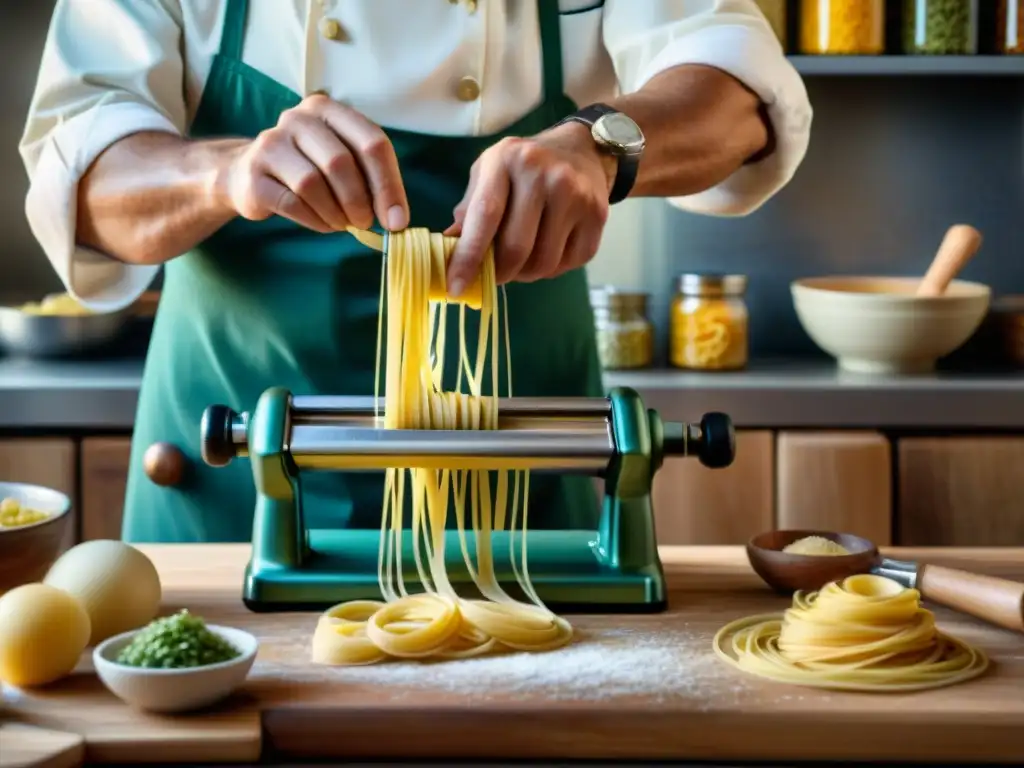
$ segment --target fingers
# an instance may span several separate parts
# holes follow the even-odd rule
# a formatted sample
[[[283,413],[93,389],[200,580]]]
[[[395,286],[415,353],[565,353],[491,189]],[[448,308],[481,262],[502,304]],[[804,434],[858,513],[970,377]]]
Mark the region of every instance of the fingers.
[[[596,253],[608,214],[603,160],[587,143],[578,148],[542,135],[531,139],[506,138],[486,151],[474,165],[466,195],[453,211],[454,222],[445,233],[461,236],[449,270],[449,292],[455,294],[456,283],[463,285],[476,275],[488,242],[494,242],[496,279],[500,283],[514,281],[529,282],[550,278],[586,264]]]
[[[334,231],[332,226],[319,217],[308,205],[283,184],[270,176],[264,175],[255,180],[251,190],[254,199],[251,204],[253,215],[245,217],[255,220],[265,219],[272,215],[278,215],[320,233],[328,233]]]
[[[565,207],[551,204],[544,209],[540,228],[537,234],[536,244],[515,277],[518,282],[530,282],[553,276],[563,260],[567,241],[572,230],[567,227]]]
[[[460,238],[448,267],[448,291],[453,296],[459,296],[467,285],[471,283],[478,273],[486,250],[495,240],[511,193],[510,180],[507,169],[497,154],[487,157],[483,155],[478,177],[468,200]]]
[[[383,130],[355,111],[324,96],[316,95],[305,99],[299,106],[284,113],[275,127],[260,134],[229,172],[232,199],[239,214],[253,220],[279,214],[317,231],[340,231],[350,224],[364,229],[372,226],[375,216],[388,230],[405,229],[409,223],[408,203],[394,148]]]
[[[354,110],[324,97],[312,97],[307,108],[314,111],[336,135],[340,137],[349,148],[370,188],[373,209],[379,221],[389,230],[405,229],[409,223],[409,208],[396,154],[390,140],[382,129]]]
[[[345,217],[321,171],[297,148],[291,135],[281,132],[267,132],[256,139],[257,160],[265,176],[278,181],[315,213],[317,217],[331,228],[344,227]]]
[[[350,223],[362,229],[372,227],[374,220],[373,203],[367,182],[357,161],[352,152],[325,123],[313,116],[300,116],[292,119],[289,127],[295,146],[317,169],[332,195],[334,204],[330,208],[335,215],[329,217],[317,209],[321,216],[336,229],[340,230]]]
[[[539,244],[538,237],[542,222],[542,214],[545,218],[552,214],[544,209],[544,200],[536,194],[536,179],[529,177],[520,177],[511,182],[513,190],[509,204],[496,244],[496,279],[499,284],[507,282],[514,277],[518,279],[527,279],[523,272]]]

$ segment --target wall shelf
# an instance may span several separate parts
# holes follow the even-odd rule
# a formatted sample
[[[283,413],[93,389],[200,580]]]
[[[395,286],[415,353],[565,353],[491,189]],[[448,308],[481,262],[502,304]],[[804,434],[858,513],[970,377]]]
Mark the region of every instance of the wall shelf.
[[[871,56],[820,56],[795,55],[788,57],[800,73],[810,76],[987,76],[1024,77],[1024,56],[915,56],[893,55]]]

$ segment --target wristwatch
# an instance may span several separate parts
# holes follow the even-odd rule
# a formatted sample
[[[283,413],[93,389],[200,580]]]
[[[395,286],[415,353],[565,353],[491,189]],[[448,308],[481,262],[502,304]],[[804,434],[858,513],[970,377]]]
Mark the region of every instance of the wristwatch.
[[[623,113],[605,104],[595,103],[572,114],[560,121],[559,125],[568,122],[576,122],[589,126],[592,136],[600,151],[617,158],[617,174],[609,198],[609,204],[615,204],[626,198],[632,189],[637,177],[640,160],[645,147],[645,138],[637,123]]]

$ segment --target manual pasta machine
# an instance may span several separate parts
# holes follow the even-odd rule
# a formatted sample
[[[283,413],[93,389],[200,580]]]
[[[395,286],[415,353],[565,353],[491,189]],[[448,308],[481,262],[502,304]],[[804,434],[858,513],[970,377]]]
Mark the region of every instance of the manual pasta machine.
[[[705,466],[717,468],[731,465],[735,451],[734,431],[728,415],[707,413],[698,424],[664,422],[656,411],[646,409],[638,393],[626,387],[613,390],[607,398],[513,398],[499,400],[499,426],[491,431],[384,429],[373,397],[299,396],[279,387],[266,390],[251,413],[237,413],[222,405],[211,405],[202,416],[202,459],[211,466],[224,466],[237,457],[249,457],[257,493],[250,561],[245,572],[243,600],[254,611],[318,610],[344,601],[381,598],[377,579],[380,530],[308,530],[303,517],[302,476],[305,472],[385,469],[389,468],[528,469],[532,472],[578,473],[604,478],[604,496],[596,530],[532,530],[527,532],[529,574],[537,595],[553,610],[565,613],[657,612],[666,608],[665,579],[656,544],[652,480],[666,456],[696,456]],[[457,530],[448,530],[446,542],[446,568],[455,590],[472,597],[473,580],[465,565]],[[507,530],[491,533],[497,579],[508,594],[519,595]],[[403,536],[403,575],[409,592],[419,591],[410,533]],[[465,531],[470,551],[474,551],[471,531]]]

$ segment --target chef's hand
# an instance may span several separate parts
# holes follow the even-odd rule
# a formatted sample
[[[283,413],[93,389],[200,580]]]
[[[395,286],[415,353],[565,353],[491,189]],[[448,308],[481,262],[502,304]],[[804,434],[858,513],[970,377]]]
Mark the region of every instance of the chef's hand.
[[[360,114],[322,94],[307,96],[298,106],[282,113],[276,126],[240,145],[221,182],[229,203],[239,216],[252,220],[262,220],[276,214],[316,231],[325,233],[344,229],[348,225],[366,229],[372,226],[375,217],[390,230],[408,227],[409,208],[394,148],[384,131]]]
[[[487,246],[494,242],[496,275],[499,284],[511,281],[529,282],[552,277],[586,264],[596,253],[608,214],[608,200],[615,173],[615,159],[599,153],[587,126],[568,122],[530,138],[506,138],[484,152],[473,165],[467,192],[454,211],[454,223],[445,234],[462,235],[448,266],[448,290],[455,297],[476,278]]]

